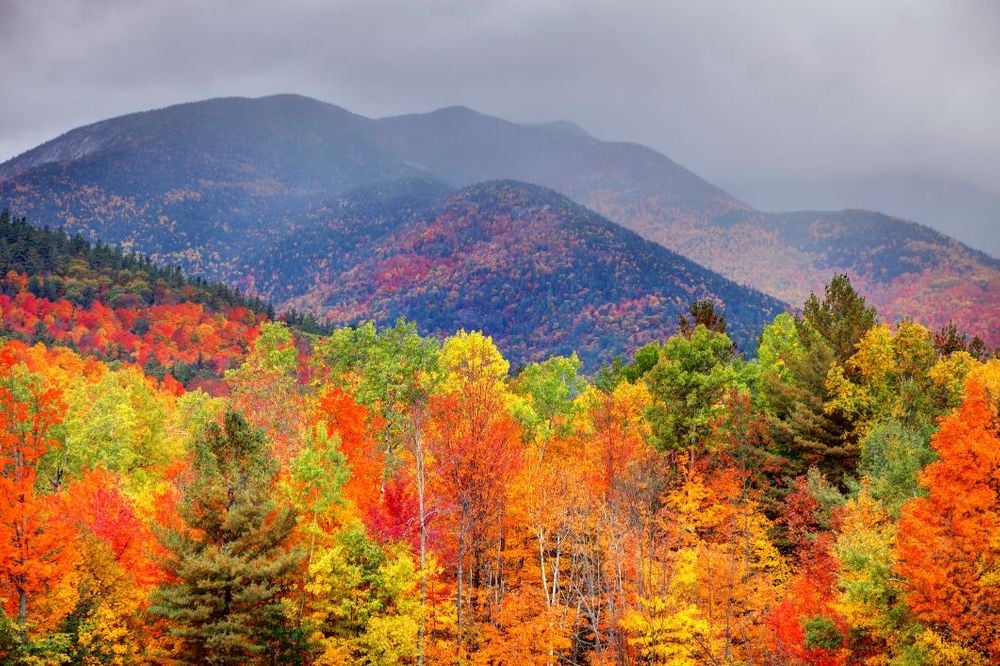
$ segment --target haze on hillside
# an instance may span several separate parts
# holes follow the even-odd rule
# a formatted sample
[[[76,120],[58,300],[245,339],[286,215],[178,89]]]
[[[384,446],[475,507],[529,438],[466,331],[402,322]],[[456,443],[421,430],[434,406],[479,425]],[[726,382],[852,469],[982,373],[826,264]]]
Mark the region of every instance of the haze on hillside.
[[[618,3],[523,0],[503,3],[421,2],[264,3],[259,1],[214,3],[207,10],[198,3],[4,0],[0,5],[0,81],[9,101],[0,108],[0,162],[80,124],[141,109],[218,96],[299,92],[377,117],[460,104],[520,122],[574,121],[599,138],[629,140],[651,146],[751,204],[764,210],[872,208],[923,222],[998,257],[1000,251],[1000,49],[1000,4],[895,0],[884,2],[646,2]]]

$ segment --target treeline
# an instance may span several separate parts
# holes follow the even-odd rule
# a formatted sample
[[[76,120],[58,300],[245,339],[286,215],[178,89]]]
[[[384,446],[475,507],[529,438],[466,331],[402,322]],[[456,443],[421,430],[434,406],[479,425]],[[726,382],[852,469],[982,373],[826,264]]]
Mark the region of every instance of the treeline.
[[[693,305],[677,336],[642,348],[588,380],[574,355],[530,364],[514,375],[489,337],[461,331],[439,342],[404,322],[380,330],[370,325],[335,330],[302,350],[284,323],[263,323],[243,364],[226,372],[220,396],[176,389],[130,366],[113,368],[67,349],[9,341],[0,348],[0,654],[9,663],[343,663],[988,664],[1000,660],[1000,418],[1000,362],[952,327],[935,334],[907,320],[890,328],[840,275],[797,316],[781,314],[764,330],[754,361],[735,352],[722,315],[704,302]]]
[[[157,380],[166,377],[190,388],[200,387],[216,393],[223,372],[241,363],[260,323],[275,318],[274,308],[265,302],[218,283],[185,276],[178,267],[163,267],[140,254],[126,253],[114,247],[68,235],[62,230],[38,229],[5,210],[0,212],[0,334],[31,344],[61,345],[105,361],[136,363]],[[279,316],[301,334],[327,335],[332,327],[310,314],[292,310]]]
[[[0,213],[0,278],[11,272],[27,276],[26,289],[34,295],[51,301],[66,300],[77,306],[88,307],[98,300],[112,308],[178,304],[182,302],[200,303],[214,312],[241,306],[274,320],[274,309],[262,300],[247,296],[222,284],[185,276],[179,267],[159,266],[143,254],[127,253],[98,241],[95,245],[78,235],[70,236],[63,229],[36,228],[4,209]],[[14,287],[5,279],[0,293],[14,296]]]

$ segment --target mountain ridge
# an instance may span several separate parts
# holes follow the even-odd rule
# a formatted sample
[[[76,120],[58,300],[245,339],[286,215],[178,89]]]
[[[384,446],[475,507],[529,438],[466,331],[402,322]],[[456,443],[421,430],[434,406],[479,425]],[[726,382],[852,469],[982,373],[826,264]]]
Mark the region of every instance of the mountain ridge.
[[[555,131],[546,125],[522,125],[460,107],[373,119],[297,94],[259,98],[221,98],[128,115],[79,128],[108,135],[100,150],[96,138],[67,140],[73,131],[0,166],[0,201],[37,222],[58,225],[134,249],[215,279],[233,271],[244,253],[276,241],[282,227],[302,228],[310,211],[338,194],[360,186],[404,178],[430,178],[458,188],[478,182],[508,178],[552,188],[616,223],[739,282],[794,303],[822,287],[833,273],[846,272],[887,317],[915,310],[927,325],[938,326],[952,318],[971,332],[1000,343],[994,313],[1000,311],[1000,269],[995,259],[916,223],[865,211],[770,213],[758,211],[652,149],[635,144],[603,141],[575,131]],[[872,256],[888,259],[893,270],[872,263]],[[63,157],[69,161],[38,162]]]
[[[454,191],[426,181],[407,181],[395,189],[385,186],[384,198],[365,199],[374,188],[361,188],[354,201],[349,195],[316,213],[316,224],[303,234],[291,233],[277,251],[261,253],[244,273],[269,278],[266,284],[253,285],[269,296],[282,289],[279,301],[297,310],[315,312],[336,325],[352,325],[367,320],[388,325],[400,316],[416,321],[428,332],[443,335],[457,328],[482,329],[517,363],[539,360],[548,355],[577,352],[590,372],[616,354],[675,333],[680,316],[694,299],[711,299],[726,311],[734,339],[741,349],[751,351],[761,326],[787,306],[773,298],[734,283],[584,208],[554,190],[514,180],[480,182]],[[352,214],[356,209],[367,222],[364,239],[353,233]],[[289,293],[291,285],[299,285],[298,293]]]

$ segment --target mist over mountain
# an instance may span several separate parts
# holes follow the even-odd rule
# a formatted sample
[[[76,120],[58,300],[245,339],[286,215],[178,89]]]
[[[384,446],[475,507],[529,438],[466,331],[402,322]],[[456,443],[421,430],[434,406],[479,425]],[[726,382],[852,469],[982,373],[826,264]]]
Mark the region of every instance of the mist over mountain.
[[[810,185],[788,182],[747,182],[734,184],[737,192],[747,192],[755,206],[765,210],[780,210],[782,206],[814,209],[846,204],[852,207],[877,210],[932,226],[943,233],[949,233],[962,242],[986,252],[995,258],[1000,257],[1000,192],[990,190],[972,182],[930,172],[888,172],[872,174],[860,174],[848,179],[835,179]]]

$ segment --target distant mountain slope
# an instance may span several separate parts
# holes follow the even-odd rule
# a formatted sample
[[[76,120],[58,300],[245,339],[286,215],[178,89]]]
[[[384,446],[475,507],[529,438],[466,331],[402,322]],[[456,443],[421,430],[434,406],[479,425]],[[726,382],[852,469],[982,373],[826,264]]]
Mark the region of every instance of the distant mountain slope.
[[[995,344],[1000,343],[1000,261],[925,226],[871,211],[849,210],[836,212],[757,213],[733,215],[724,220],[715,220],[701,241],[685,244],[686,254],[697,261],[716,267],[724,275],[741,275],[749,284],[766,285],[766,291],[795,304],[803,301],[810,291],[819,291],[834,271],[850,273],[854,284],[877,306],[880,314],[890,322],[909,317],[938,327],[954,319],[962,328]]]
[[[329,215],[306,236],[290,238],[281,253],[273,256],[279,265],[276,289],[298,284],[304,294],[289,301],[296,308],[322,312],[339,324],[371,319],[385,323],[405,315],[432,333],[449,333],[460,327],[484,329],[516,363],[538,360],[550,354],[577,351],[591,371],[612,355],[676,333],[678,318],[693,299],[709,298],[723,304],[734,340],[744,349],[750,348],[762,326],[785,307],[779,301],[734,283],[603,218],[551,190],[513,180],[470,185],[422,211],[392,189],[382,210],[395,212],[365,217],[385,221],[370,237],[372,245],[356,265],[333,259],[346,244],[343,230],[351,228],[350,206],[326,210]],[[426,194],[429,185],[408,183],[419,194]]]
[[[554,131],[551,126],[521,125],[479,113],[463,107],[451,107],[428,113],[387,118],[376,121],[374,139],[380,147],[426,169],[444,181],[460,186],[490,179],[510,178],[539,184],[554,189],[591,208],[605,197],[624,203],[640,204],[651,198],[659,205],[679,216],[689,214],[707,217],[752,209],[654,150],[636,144],[600,141],[582,132]],[[623,224],[641,233],[642,229],[629,224]]]
[[[962,328],[1000,344],[1000,263],[927,228],[870,212],[767,214],[755,210],[653,150],[633,144],[598,141],[570,123],[519,125],[456,106],[429,113],[371,120],[302,96],[284,95],[264,98],[211,100],[117,118],[75,130],[0,166],[0,202],[42,223],[60,225],[168,260],[206,276],[229,279],[238,274],[251,286],[272,284],[271,277],[247,272],[252,255],[285,242],[292,230],[308,234],[315,210],[354,188],[407,178],[430,179],[453,188],[487,180],[508,178],[536,183],[558,191],[615,222],[735,280],[796,304],[840,270],[848,272],[887,318],[910,312],[934,327],[954,318]]]
[[[0,167],[0,203],[38,223],[57,225],[182,265],[206,275],[220,275],[247,249],[268,241],[273,232],[284,230],[278,223],[339,192],[366,183],[421,173],[421,169],[403,164],[399,158],[383,152],[366,136],[372,121],[331,105],[298,96],[282,95],[255,100],[219,99],[128,115],[79,128],[22,155]]]
[[[634,144],[603,142],[581,133],[546,133],[458,107],[380,120],[379,144],[458,184],[489,178],[517,178],[552,187],[610,219],[739,282],[745,283],[792,303],[802,303],[811,291],[820,290],[834,273],[847,272],[887,319],[913,316],[935,327],[953,319],[967,330],[1000,345],[1000,261],[922,225],[870,211],[767,213],[756,211],[654,151]]]

